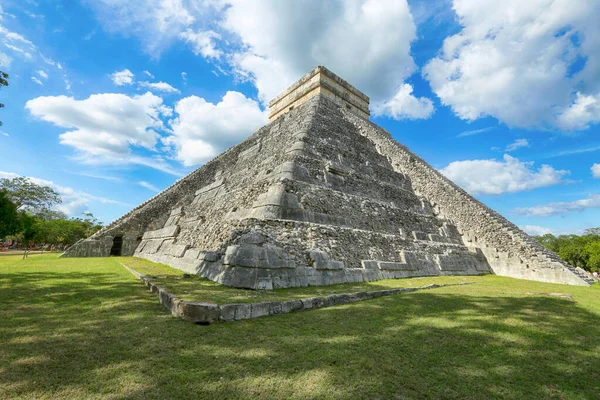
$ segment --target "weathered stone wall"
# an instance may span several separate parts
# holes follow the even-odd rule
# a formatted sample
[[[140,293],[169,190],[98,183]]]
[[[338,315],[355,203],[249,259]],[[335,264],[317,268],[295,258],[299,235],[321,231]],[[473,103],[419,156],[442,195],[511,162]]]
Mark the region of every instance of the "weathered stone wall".
[[[575,268],[564,262],[554,253],[548,250],[499,214],[471,196],[398,142],[393,139],[389,133],[371,122],[356,117],[350,113],[345,113],[346,118],[358,127],[363,135],[372,141],[380,153],[385,155],[396,170],[409,176],[415,191],[430,201],[438,215],[453,222],[459,230],[468,247],[480,248],[496,274],[506,276],[556,283],[583,285],[593,282],[585,271]]]
[[[331,284],[411,276],[489,273],[489,268],[483,254],[465,247],[457,230],[451,223],[435,216],[427,199],[415,195],[408,177],[394,171],[391,165],[341,112],[336,104],[323,97],[317,97],[282,116],[265,128],[269,133],[244,152],[244,157],[231,161],[227,168],[209,184],[198,189],[191,203],[173,210],[162,229],[146,233],[136,255],[174,266],[188,272],[197,273],[228,285],[252,288],[266,288]]]

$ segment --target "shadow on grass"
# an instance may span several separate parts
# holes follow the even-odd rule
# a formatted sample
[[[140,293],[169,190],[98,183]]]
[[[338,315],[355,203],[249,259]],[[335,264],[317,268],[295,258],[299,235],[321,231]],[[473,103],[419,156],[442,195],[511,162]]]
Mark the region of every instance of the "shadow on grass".
[[[0,274],[0,398],[27,397],[76,398],[102,396],[136,398],[421,398],[595,398],[600,392],[600,331],[599,316],[563,299],[528,297],[491,297],[469,295],[467,286],[441,292],[420,292],[378,299],[332,308],[211,326],[198,326],[173,318],[156,302],[156,298],[134,279],[111,273],[41,273]]]

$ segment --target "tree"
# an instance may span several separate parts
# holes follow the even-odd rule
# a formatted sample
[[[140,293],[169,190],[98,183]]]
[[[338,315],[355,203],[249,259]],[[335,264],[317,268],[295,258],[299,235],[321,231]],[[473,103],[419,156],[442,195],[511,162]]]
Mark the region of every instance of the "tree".
[[[0,190],[0,240],[9,235],[15,234],[19,229],[20,225],[19,220],[19,216],[16,205],[10,200],[8,193],[4,190]]]
[[[584,230],[583,235],[586,236],[592,235],[593,236],[600,236],[600,227],[595,227],[597,228],[589,228]]]
[[[0,87],[4,86],[8,86],[8,81],[9,75],[6,73],[2,71],[0,71]],[[0,108],[4,108],[4,104],[2,103],[0,103]],[[0,126],[2,126],[2,122],[0,120]]]
[[[594,271],[600,272],[600,240],[596,240],[587,244],[585,248],[585,252],[587,253],[588,257],[588,263],[587,265],[589,270]]]
[[[35,214],[46,211],[53,206],[62,202],[59,194],[53,189],[48,186],[41,186],[34,183],[28,178],[24,177],[17,177],[12,179],[8,179],[4,178],[0,180],[0,189],[6,190],[11,201],[16,205],[18,210],[27,210]]]

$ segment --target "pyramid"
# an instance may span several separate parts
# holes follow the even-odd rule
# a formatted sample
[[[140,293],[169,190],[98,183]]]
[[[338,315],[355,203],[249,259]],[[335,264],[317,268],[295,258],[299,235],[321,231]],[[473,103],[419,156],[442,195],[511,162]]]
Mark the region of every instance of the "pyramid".
[[[241,143],[231,148],[88,238],[75,243],[62,257],[133,255],[172,266],[188,273],[198,274],[225,285],[253,289],[265,289],[334,284],[420,276],[493,274],[539,281],[587,286],[594,281],[584,270],[570,266],[504,218],[468,194],[398,142],[386,131],[369,121],[369,98],[326,68],[319,66],[307,74],[270,103],[270,122]]]

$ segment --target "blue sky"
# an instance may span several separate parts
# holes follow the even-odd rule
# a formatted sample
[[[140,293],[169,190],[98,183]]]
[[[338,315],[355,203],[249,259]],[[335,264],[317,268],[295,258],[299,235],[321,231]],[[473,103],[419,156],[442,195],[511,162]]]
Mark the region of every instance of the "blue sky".
[[[75,217],[88,210],[105,223],[110,222],[266,124],[266,103],[315,65],[325,65],[371,97],[372,120],[472,194],[531,233],[580,233],[584,228],[600,226],[600,25],[600,5],[597,1],[532,0],[525,4],[519,1],[443,0],[426,2],[394,0],[305,1],[301,2],[221,0],[199,1],[174,0],[88,1],[4,1],[0,7],[0,68],[10,74],[10,86],[0,90],[0,121],[0,177],[23,175],[57,188],[65,200],[60,209]]]

